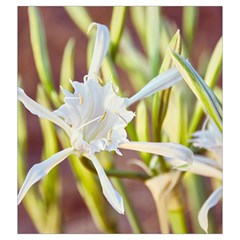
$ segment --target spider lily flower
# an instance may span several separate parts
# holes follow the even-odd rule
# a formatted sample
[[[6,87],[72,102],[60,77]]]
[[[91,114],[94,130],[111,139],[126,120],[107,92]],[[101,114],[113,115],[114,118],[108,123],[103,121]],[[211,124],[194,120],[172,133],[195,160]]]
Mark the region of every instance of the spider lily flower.
[[[194,137],[191,141],[195,147],[203,148],[207,150],[213,154],[214,159],[209,158],[197,155],[195,155],[191,168],[189,171],[193,173],[198,174],[203,176],[212,177],[222,180],[222,156],[223,144],[222,134],[213,120],[208,119],[204,122],[202,130],[194,133],[193,136]],[[208,213],[210,209],[216,205],[222,196],[222,186],[218,187],[209,197],[205,202],[201,208],[198,215],[198,220],[200,225],[205,232],[208,232]]]
[[[110,82],[103,85],[98,76],[99,69],[108,49],[110,39],[110,35],[107,27],[98,23],[93,23],[89,26],[89,30],[96,26],[97,31],[92,60],[88,75],[84,77],[83,83],[71,81],[74,90],[73,94],[62,88],[61,89],[64,95],[64,104],[56,110],[52,112],[47,109],[28,97],[22,89],[18,87],[18,100],[22,102],[29,111],[41,118],[45,118],[52,122],[65,131],[69,138],[71,143],[71,147],[61,151],[44,161],[33,166],[29,171],[18,195],[18,204],[19,204],[31,186],[42,178],[55,166],[67,158],[70,154],[74,154],[87,157],[93,164],[97,171],[104,195],[115,210],[122,214],[124,213],[124,209],[122,197],[113,187],[100,163],[96,158],[95,154],[102,151],[114,151],[121,156],[120,149],[127,149],[148,152],[172,158],[177,158],[185,164],[191,164],[193,155],[191,151],[183,146],[178,144],[169,143],[153,143],[147,142],[143,143],[129,142],[125,128],[135,115],[133,112],[126,109],[135,102],[152,94],[158,91],[169,87],[181,80],[181,76],[176,69],[172,69],[158,76],[151,81],[141,90],[137,94],[130,98],[122,98],[117,95],[117,88]]]

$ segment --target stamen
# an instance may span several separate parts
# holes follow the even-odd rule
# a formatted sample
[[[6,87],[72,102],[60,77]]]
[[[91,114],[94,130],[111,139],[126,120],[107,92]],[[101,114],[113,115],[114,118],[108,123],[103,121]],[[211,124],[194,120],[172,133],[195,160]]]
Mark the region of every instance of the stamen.
[[[113,130],[114,129],[112,129],[108,131],[107,137],[107,141],[111,143],[111,137]]]
[[[102,86],[104,85],[104,82],[103,81],[99,76],[95,75],[95,76],[97,79],[99,84]],[[84,83],[87,81],[89,76],[87,75],[86,74],[83,78]]]
[[[114,113],[116,114],[127,124],[129,123],[117,112]]]
[[[80,102],[80,106],[83,102],[83,99],[81,95],[79,93],[78,95]]]
[[[104,83],[102,79],[98,76],[96,76],[99,84],[100,84],[102,87]]]
[[[79,130],[88,125],[102,118],[104,116],[100,116],[94,119],[89,121],[78,128],[78,130]]]
[[[99,122],[103,122],[106,118],[107,113],[105,111],[102,117]]]
[[[118,89],[112,82],[111,85],[114,93],[117,95],[118,95]]]

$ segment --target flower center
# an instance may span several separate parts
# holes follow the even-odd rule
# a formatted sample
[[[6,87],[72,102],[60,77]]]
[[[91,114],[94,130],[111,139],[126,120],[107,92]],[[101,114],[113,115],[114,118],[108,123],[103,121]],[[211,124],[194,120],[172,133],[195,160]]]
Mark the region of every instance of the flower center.
[[[97,152],[103,150],[117,150],[118,145],[127,141],[127,136],[125,128],[134,116],[134,113],[126,110],[126,106],[123,98],[119,97],[115,88],[111,82],[104,85],[98,84],[100,82],[88,79],[83,82],[85,83],[71,82],[74,89],[74,93],[71,93],[63,89],[62,90],[65,96],[64,101],[65,102],[56,112],[59,116],[63,117],[68,124],[71,125],[72,131],[71,143],[74,148],[82,152]]]

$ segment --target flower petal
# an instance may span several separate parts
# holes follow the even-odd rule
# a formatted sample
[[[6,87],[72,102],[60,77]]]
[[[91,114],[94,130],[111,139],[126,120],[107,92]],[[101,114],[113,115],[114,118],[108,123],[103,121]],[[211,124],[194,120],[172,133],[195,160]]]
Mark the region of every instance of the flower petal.
[[[179,179],[181,171],[172,171],[174,172],[165,173],[152,178],[146,181],[145,180],[145,184],[149,189],[153,197],[157,209],[158,217],[161,229],[161,233],[167,234],[171,230],[169,229],[168,214],[168,206],[170,195],[171,192],[176,185]]]
[[[135,95],[130,98],[125,99],[126,107],[127,107],[138,101],[147,97],[161,90],[162,90],[166,89],[172,86],[182,80],[182,77],[178,71],[178,70],[174,67],[157,76],[153,79],[147,84],[138,92]]]
[[[88,34],[92,29],[94,27],[98,28],[97,29],[96,37],[93,54],[90,67],[88,74],[88,77],[91,78],[96,79],[97,76],[102,62],[107,52],[109,46],[110,40],[110,34],[108,28],[105,26],[94,22],[90,24],[88,30]]]
[[[203,160],[202,157],[194,156],[194,159],[191,167],[188,171],[192,173],[198,174],[199,175],[209,177],[214,177],[219,179],[222,180],[222,171],[216,167],[205,163],[201,160]]]
[[[18,89],[18,100],[22,102],[27,109],[33,114],[36,115],[41,118],[45,118],[51,121],[60,127],[65,130],[69,137],[71,134],[71,129],[69,125],[60,118],[54,113],[50,111],[26,95],[23,89],[19,88]]]
[[[113,187],[110,181],[106,175],[100,163],[93,153],[92,155],[85,154],[86,157],[91,160],[98,174],[99,179],[102,187],[104,196],[105,196],[108,201],[112,206],[115,210],[121,214],[124,214],[124,211],[123,200],[121,196]]]
[[[205,232],[208,233],[208,213],[210,209],[211,208],[215,206],[218,202],[222,196],[222,186],[221,186],[213,192],[205,202],[201,208],[198,215],[198,220],[200,225]]]
[[[19,205],[25,195],[32,185],[41,179],[46,175],[48,174],[51,169],[61,162],[71,154],[73,153],[74,149],[72,148],[67,148],[57,153],[51,157],[44,161],[40,163],[36,164],[30,169],[22,186],[19,192],[18,197],[18,203]]]
[[[121,148],[131,150],[135,150],[137,151],[150,153],[163,156],[167,158],[166,160],[175,168],[181,170],[187,170],[190,166],[192,163],[193,159],[193,155],[192,151],[188,148],[180,144],[172,143],[167,143],[163,142],[159,143],[155,142],[129,142],[122,144],[118,147]]]

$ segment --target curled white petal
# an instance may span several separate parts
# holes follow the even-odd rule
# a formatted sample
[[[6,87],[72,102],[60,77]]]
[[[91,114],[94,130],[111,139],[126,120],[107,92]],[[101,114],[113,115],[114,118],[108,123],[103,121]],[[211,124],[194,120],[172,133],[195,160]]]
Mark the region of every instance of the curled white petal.
[[[113,187],[110,181],[104,171],[102,167],[97,158],[93,154],[91,155],[85,154],[86,157],[91,160],[98,174],[99,179],[102,187],[103,193],[106,198],[115,210],[121,214],[124,214],[124,209],[123,200],[121,196]]]
[[[95,26],[97,29],[96,37],[93,54],[90,67],[88,74],[88,77],[96,79],[97,76],[102,62],[107,52],[109,46],[110,40],[110,34],[108,29],[106,26],[99,24],[93,22],[89,25],[88,32],[91,31]]]
[[[192,151],[188,148],[180,144],[174,143],[167,143],[163,142],[159,143],[155,142],[126,142],[128,143],[120,144],[119,148],[144,152],[150,153],[163,156],[169,159],[169,163],[175,168],[181,170],[186,170],[191,166],[193,159],[193,155]]]
[[[203,176],[210,177],[214,177],[219,179],[222,180],[222,171],[217,167],[212,164],[207,164],[207,161],[202,161],[203,159],[203,157],[194,156],[194,159],[191,167],[188,171],[192,173],[194,173]]]
[[[145,180],[145,184],[149,189],[150,190],[154,200],[158,214],[159,222],[160,223],[161,233],[167,234],[170,231],[169,227],[168,216],[168,210],[169,198],[172,190],[176,185],[179,179],[181,171],[172,171],[174,172],[165,173],[152,178],[146,181]]]
[[[33,114],[36,115],[41,118],[45,118],[51,121],[60,127],[65,130],[65,131],[70,137],[71,133],[71,129],[69,125],[60,118],[54,113],[50,111],[32,99],[26,95],[23,89],[19,88],[18,89],[18,100],[22,102],[27,109]]]
[[[194,156],[194,160],[204,164],[206,164],[216,168],[219,168],[218,162],[217,161],[212,159],[205,156],[200,155],[196,154]]]
[[[214,156],[217,161],[220,168],[222,168],[222,158],[223,152],[222,154],[223,148],[223,136],[221,132],[215,123],[212,119],[207,118],[204,122],[202,129],[202,130],[194,132],[192,136],[194,137],[189,141],[192,142],[194,146],[200,148],[204,148],[211,152],[215,154],[215,156]]]
[[[71,154],[73,153],[74,149],[72,148],[67,148],[57,153],[46,160],[40,163],[36,164],[30,169],[22,186],[19,192],[17,200],[18,204],[20,204],[20,203],[31,186],[48,174],[51,169],[61,162]]]
[[[147,84],[138,92],[130,98],[126,99],[125,98],[126,105],[127,107],[138,101],[147,97],[157,92],[168,88],[172,86],[182,80],[182,77],[178,71],[175,67],[174,67],[157,76],[153,79]]]
[[[205,202],[201,208],[198,215],[198,220],[201,227],[207,234],[208,232],[208,213],[210,209],[211,208],[215,206],[218,202],[222,196],[222,186],[221,186],[213,192]]]

